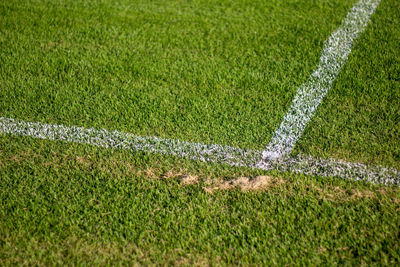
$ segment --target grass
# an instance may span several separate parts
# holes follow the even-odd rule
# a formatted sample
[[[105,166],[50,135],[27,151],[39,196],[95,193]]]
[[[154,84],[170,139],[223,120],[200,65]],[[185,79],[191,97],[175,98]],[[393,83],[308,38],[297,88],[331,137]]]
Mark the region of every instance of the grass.
[[[316,116],[299,143],[297,150],[303,153],[321,157],[345,159],[357,162],[363,162],[375,165],[378,164],[393,167],[400,169],[400,59],[400,2],[391,0],[386,0],[381,3],[370,24],[353,49],[348,62],[320,107]]]
[[[290,104],[297,86],[304,82],[318,62],[324,42],[338,25],[355,1],[271,1],[192,1],[183,3],[179,1],[98,1],[94,2],[80,1],[21,1],[5,2],[0,5],[0,81],[2,85],[0,101],[0,111],[2,116],[42,122],[121,130],[141,135],[157,136],[206,143],[228,144],[245,148],[262,148],[267,144]]]
[[[137,152],[102,149],[91,146],[34,139],[0,134],[0,265],[102,265],[106,264],[203,265],[337,265],[398,265],[400,260],[400,190],[395,187],[359,183],[336,179],[201,163],[188,160]],[[17,0],[0,4],[0,116],[32,121],[99,128],[206,143],[213,143],[260,149],[267,143],[290,105],[297,86],[304,82],[318,63],[323,43],[338,25],[355,1],[334,0],[330,1],[227,1],[71,1]],[[296,152],[399,167],[399,111],[398,104],[399,4],[394,0],[383,0],[366,31],[360,38],[348,62],[298,146]],[[260,175],[272,176],[271,183],[261,190],[244,192],[239,189],[209,190],[213,185],[243,176],[253,178]],[[194,178],[194,184],[185,185],[182,179],[187,176]]]
[[[365,264],[394,265],[399,263],[400,257],[399,228],[400,190],[396,188],[349,182],[343,180],[271,173],[282,181],[272,185],[265,190],[245,193],[238,190],[215,191],[211,194],[204,190],[207,180],[230,179],[239,175],[252,177],[266,173],[248,169],[203,164],[189,161],[123,151],[111,151],[93,147],[16,137],[1,136],[1,145],[0,260],[5,265],[23,264],[118,264],[135,262],[145,264],[195,264],[199,265],[216,264],[304,264]],[[184,187],[179,178],[182,174],[198,176],[201,182]]]

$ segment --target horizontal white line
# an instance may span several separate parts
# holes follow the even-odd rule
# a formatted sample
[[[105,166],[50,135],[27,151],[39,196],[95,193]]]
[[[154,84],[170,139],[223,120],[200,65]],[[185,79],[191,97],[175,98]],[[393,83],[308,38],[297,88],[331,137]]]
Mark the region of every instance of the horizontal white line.
[[[371,16],[379,5],[380,0],[360,0],[351,10],[343,21],[341,25],[331,36],[326,42],[321,56],[319,65],[306,83],[299,87],[292,103],[280,126],[277,130],[263,153],[263,161],[267,161],[286,156],[290,153],[301,136],[317,109],[338,75],[340,70],[347,61],[349,55],[354,41],[362,31],[366,28]]]
[[[308,156],[301,155],[296,157],[279,160],[271,161],[260,166],[259,163],[262,155],[262,151],[254,150],[247,150],[226,146],[211,144],[192,143],[177,140],[138,136],[128,133],[98,129],[30,122],[8,118],[0,117],[0,133],[31,137],[36,138],[93,145],[106,148],[121,149],[176,156],[186,158],[208,162],[269,170],[289,171],[311,175],[339,177],[345,179],[369,181],[375,183],[400,185],[400,172],[396,169],[377,166],[373,167],[358,163],[351,163],[338,160],[328,159],[318,159]]]

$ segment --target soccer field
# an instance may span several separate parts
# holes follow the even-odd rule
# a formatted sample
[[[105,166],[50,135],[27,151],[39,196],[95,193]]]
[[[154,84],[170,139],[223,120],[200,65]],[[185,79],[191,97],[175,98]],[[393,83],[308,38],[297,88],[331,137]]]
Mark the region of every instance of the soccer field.
[[[1,104],[2,116],[32,121],[117,130],[142,135],[183,140],[193,142],[210,143],[260,149],[266,145],[288,109],[298,86],[305,82],[319,61],[321,50],[327,38],[337,28],[354,1],[332,1],[310,2],[286,1],[284,5],[278,1],[220,1],[216,2],[200,1],[182,3],[178,1],[133,2],[95,1],[89,5],[87,1],[56,1],[22,1],[20,5],[13,3],[3,4],[2,51],[2,93]]]
[[[399,224],[400,192],[397,186],[400,182],[400,6],[397,0],[233,1],[130,1],[126,0],[78,1],[19,0],[0,3],[0,262],[4,264],[92,264],[119,263],[197,265],[310,263],[395,264],[400,260]],[[264,183],[256,190],[248,190],[259,177],[263,175]],[[349,181],[364,180],[373,183]]]

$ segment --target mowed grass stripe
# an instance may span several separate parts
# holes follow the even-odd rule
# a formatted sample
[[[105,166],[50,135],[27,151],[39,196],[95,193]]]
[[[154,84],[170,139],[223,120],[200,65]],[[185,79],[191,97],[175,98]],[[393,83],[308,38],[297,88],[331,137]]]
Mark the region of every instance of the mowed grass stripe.
[[[57,141],[72,142],[87,144],[108,148],[129,150],[170,155],[213,163],[226,164],[234,166],[257,168],[265,170],[272,170],[289,171],[304,174],[328,177],[332,176],[359,181],[365,181],[389,185],[400,185],[400,172],[395,169],[377,166],[373,167],[356,163],[351,163],[335,160],[322,160],[301,155],[294,158],[284,158],[280,160],[271,161],[260,165],[259,162],[263,151],[251,150],[243,150],[239,148],[210,144],[191,143],[168,139],[163,139],[156,137],[144,137],[116,131],[111,132],[103,129],[97,130],[92,128],[72,127],[28,122],[5,118],[0,117],[0,133],[3,133]]]

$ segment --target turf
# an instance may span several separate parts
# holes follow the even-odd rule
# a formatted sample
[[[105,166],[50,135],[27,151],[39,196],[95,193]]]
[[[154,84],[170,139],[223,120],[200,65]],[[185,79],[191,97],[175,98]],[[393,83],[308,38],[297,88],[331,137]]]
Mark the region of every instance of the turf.
[[[398,226],[400,222],[400,189],[333,179],[282,174],[277,176],[281,181],[260,192],[243,192],[236,190],[208,193],[201,187],[208,187],[205,182],[184,187],[178,178],[182,175],[196,175],[205,180],[229,179],[238,175],[255,176],[263,173],[255,170],[232,168],[219,165],[206,165],[195,162],[122,151],[113,151],[69,143],[69,144],[19,137],[2,136],[0,144],[0,220],[0,261],[2,265],[29,264],[41,265],[56,264],[130,264],[135,263],[165,265],[169,264],[182,265],[241,265],[256,264],[279,265],[298,264],[397,265],[400,260],[400,234]]]
[[[400,2],[395,0],[384,0],[381,4],[372,18],[370,24],[353,49],[348,62],[320,107],[314,119],[298,144],[297,151],[320,157],[345,159],[351,161],[394,167],[400,170],[400,110],[399,106],[400,100]]]
[[[67,1],[18,1],[0,3],[0,80],[2,87],[0,94],[0,116],[35,121],[120,130],[142,135],[158,136],[205,143],[213,143],[251,148],[261,148],[265,146],[287,110],[297,87],[305,81],[318,63],[321,51],[325,41],[341,21],[355,1],[334,0],[330,1],[188,1]]]
[[[0,265],[102,265],[106,264],[201,265],[337,265],[398,265],[400,260],[400,192],[398,188],[317,177],[202,163],[178,158],[135,152],[104,149],[91,146],[34,139],[0,134]],[[0,116],[47,123],[114,129],[139,134],[260,149],[266,144],[284,116],[297,87],[305,81],[317,64],[324,42],[338,25],[355,1],[334,0],[330,1],[111,1],[35,1],[19,0],[0,3]],[[322,105],[296,151],[323,157],[334,157],[398,167],[398,63],[399,6],[395,0],[383,0],[369,27],[356,45],[348,63]],[[233,190],[208,192],[209,182],[268,174],[277,181],[263,190],[252,192]],[[199,182],[185,187],[180,179],[185,176],[196,176]]]

